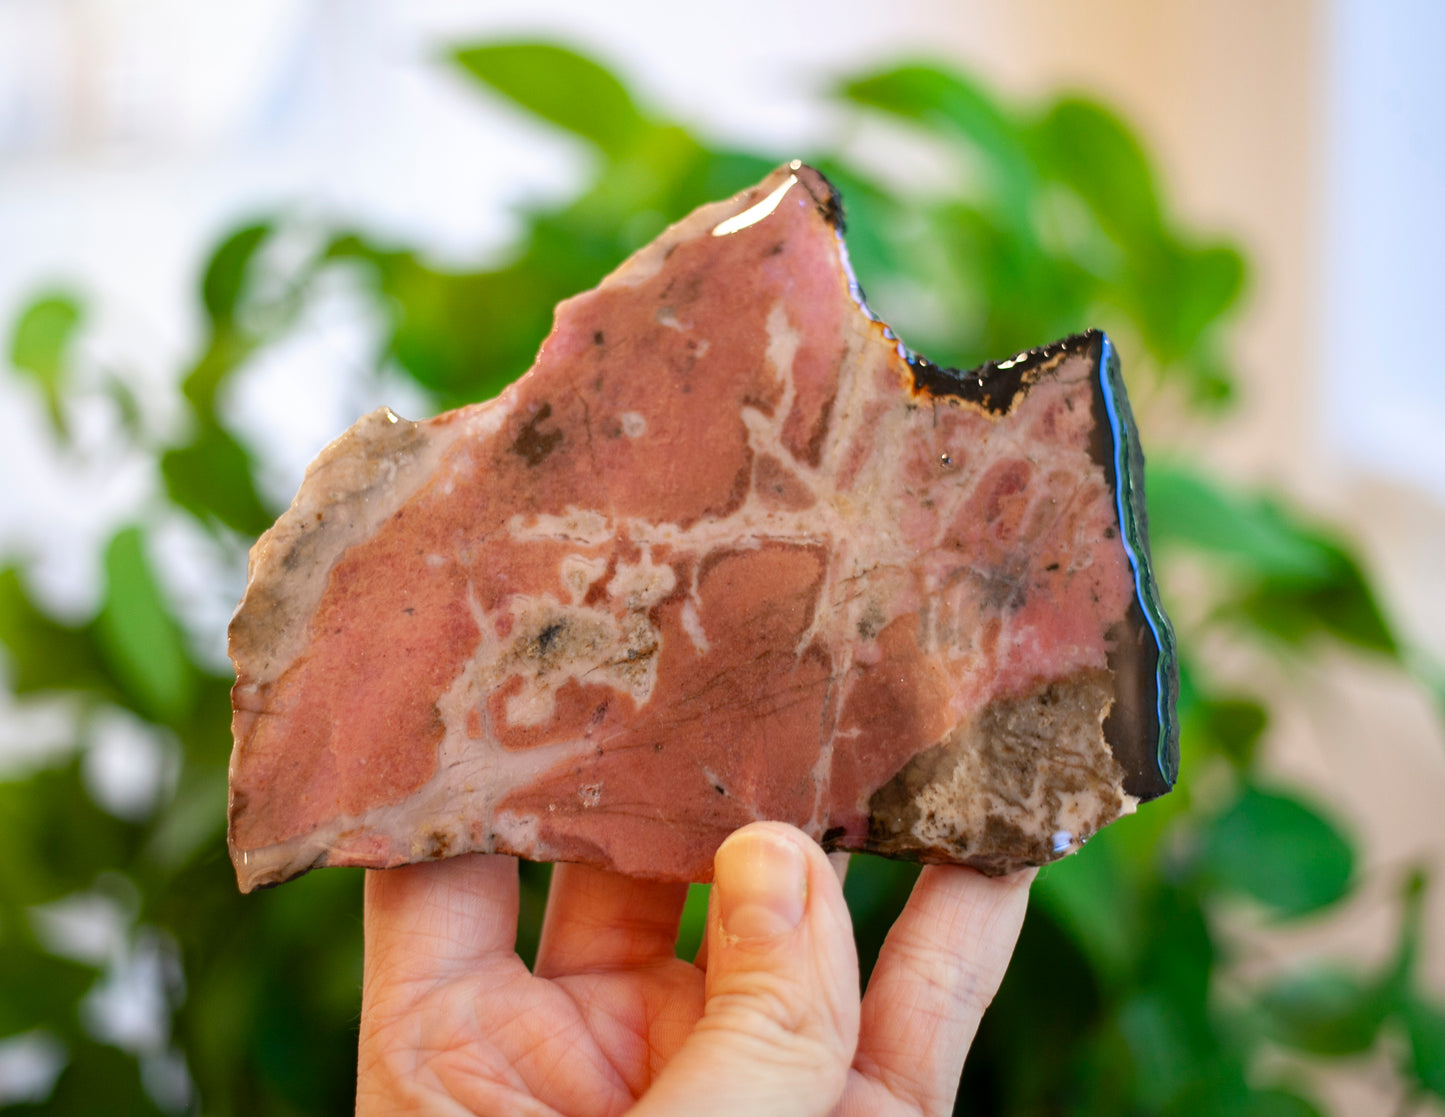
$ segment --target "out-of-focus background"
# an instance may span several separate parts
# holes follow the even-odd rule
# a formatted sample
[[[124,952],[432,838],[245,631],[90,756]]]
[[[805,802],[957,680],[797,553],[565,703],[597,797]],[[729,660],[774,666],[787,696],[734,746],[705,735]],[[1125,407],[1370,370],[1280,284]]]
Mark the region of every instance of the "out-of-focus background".
[[[319,873],[264,897],[232,898],[222,849],[225,635],[254,527],[287,501],[316,450],[378,402],[411,416],[492,391],[526,364],[476,338],[466,354],[500,353],[498,367],[461,380],[408,331],[427,312],[441,334],[470,328],[463,275],[508,274],[588,284],[682,205],[742,187],[770,160],[821,155],[844,184],[859,265],[877,311],[931,357],[980,360],[1050,336],[1012,337],[1007,321],[1118,334],[1165,506],[1156,510],[1191,675],[1184,746],[1191,798],[1135,846],[1096,844],[1047,875],[1019,963],[1078,971],[1007,990],[964,1082],[976,1112],[1445,1113],[1445,743],[1439,703],[1445,647],[1445,377],[1434,333],[1445,295],[1443,7],[1426,0],[1159,5],[1148,0],[903,0],[822,4],[406,0],[0,0],[0,404],[9,420],[0,456],[0,797],[0,999],[0,1105],[46,1112],[347,1112],[354,1061],[356,874]],[[566,61],[456,48],[553,40],[609,68],[645,119],[635,148],[608,148],[613,125],[572,119]],[[990,261],[993,287],[962,264],[908,259],[921,212],[934,229],[973,229],[948,249]],[[861,926],[882,919],[901,882],[865,869],[849,887]],[[1197,323],[1147,302],[1175,282],[1201,299]],[[1039,192],[1015,227],[989,177]],[[635,229],[584,192],[601,180],[604,196],[634,200]],[[246,482],[212,493],[193,474],[226,467]],[[529,311],[483,305],[501,335]],[[576,251],[548,258],[539,231],[576,239]],[[903,251],[867,244],[869,213]],[[660,121],[682,124],[697,141],[661,140]],[[1242,879],[1281,848],[1276,877]],[[969,311],[934,304],[952,283]],[[1181,956],[1192,977],[1160,983]]]

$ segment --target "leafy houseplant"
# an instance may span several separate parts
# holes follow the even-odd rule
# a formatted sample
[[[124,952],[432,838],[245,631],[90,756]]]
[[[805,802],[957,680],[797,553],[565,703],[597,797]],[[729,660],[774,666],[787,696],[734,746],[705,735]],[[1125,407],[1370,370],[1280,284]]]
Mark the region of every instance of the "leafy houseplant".
[[[167,496],[109,539],[99,612],[83,625],[60,622],[38,605],[19,565],[0,571],[0,634],[14,701],[61,703],[77,746],[0,786],[0,1038],[25,1035],[63,1054],[65,1070],[32,1112],[342,1113],[350,1111],[360,970],[360,873],[324,872],[250,898],[237,895],[222,846],[230,680],[196,651],[154,554],[166,519],[187,516],[233,564],[278,511],[257,483],[259,460],[222,403],[259,357],[295,333],[321,290],[338,272],[352,278],[381,333],[373,371],[406,377],[439,408],[490,397],[530,365],[558,300],[590,286],[671,219],[752,183],[792,154],[723,150],[641,104],[602,66],[554,45],[513,43],[462,48],[452,59],[488,91],[590,146],[591,180],[570,203],[527,211],[522,235],[499,263],[453,272],[355,229],[309,242],[285,215],[238,228],[213,251],[201,284],[207,338],[181,380],[188,422],[181,434],[155,434],[120,378],[79,375],[83,307],[65,293],[38,298],[11,333],[10,366],[44,401],[64,452],[78,396],[110,395],[134,448],[154,460]],[[1191,599],[1172,602],[1182,625],[1184,769],[1178,790],[1041,875],[1015,962],[965,1069],[961,1095],[968,1112],[1024,1114],[1307,1114],[1321,1112],[1303,1072],[1270,1076],[1280,1049],[1331,1059],[1386,1046],[1405,1098],[1445,1094],[1445,1009],[1422,994],[1414,975],[1426,879],[1418,872],[1401,882],[1399,943],[1382,969],[1312,968],[1257,983],[1234,978],[1220,913],[1243,897],[1280,920],[1318,918],[1358,886],[1354,845],[1320,809],[1263,777],[1256,760],[1270,720],[1267,696],[1223,688],[1207,651],[1219,637],[1306,660],[1331,642],[1403,664],[1403,652],[1348,544],[1276,499],[1229,489],[1149,437],[1151,414],[1170,408],[1213,423],[1234,401],[1226,341],[1246,270],[1234,248],[1184,232],[1168,209],[1137,139],[1103,106],[1069,97],[1036,109],[1005,104],[960,73],[915,63],[849,78],[831,93],[845,105],[927,138],[959,169],[946,190],[893,186],[888,170],[836,150],[810,154],[845,194],[851,257],[875,308],[935,361],[966,366],[1098,324],[1120,342],[1150,450],[1149,496],[1155,545],[1166,565],[1181,557],[1206,571]],[[163,742],[179,761],[173,788],[146,810],[116,811],[87,781],[85,738],[117,710]],[[847,884],[865,972],[917,871],[906,865],[858,857]],[[143,1035],[109,1031],[99,1008],[120,971],[151,959],[160,1024]],[[79,899],[119,914],[119,947],[100,958],[56,934],[57,914]],[[534,948],[548,869],[524,865],[522,949]],[[696,946],[703,907],[698,889],[685,912],[680,949]]]

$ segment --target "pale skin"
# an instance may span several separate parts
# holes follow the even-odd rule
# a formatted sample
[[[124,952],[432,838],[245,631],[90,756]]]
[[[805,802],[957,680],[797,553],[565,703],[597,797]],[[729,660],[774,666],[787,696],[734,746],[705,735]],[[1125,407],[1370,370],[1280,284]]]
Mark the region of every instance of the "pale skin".
[[[754,823],[733,834],[718,851],[706,938],[696,962],[675,958],[675,941],[687,886],[649,882],[570,864],[555,867],[536,965],[530,972],[515,951],[519,888],[515,859],[479,855],[367,874],[365,905],[366,949],[359,1058],[358,1113],[575,1117],[745,1114],[749,1117],[950,1114],[965,1054],[1002,978],[1022,923],[1032,871],[996,880],[959,867],[927,866],[886,941],[865,995],[860,998],[857,960],[840,878],[846,858],[831,860],[802,832],[780,823]]]

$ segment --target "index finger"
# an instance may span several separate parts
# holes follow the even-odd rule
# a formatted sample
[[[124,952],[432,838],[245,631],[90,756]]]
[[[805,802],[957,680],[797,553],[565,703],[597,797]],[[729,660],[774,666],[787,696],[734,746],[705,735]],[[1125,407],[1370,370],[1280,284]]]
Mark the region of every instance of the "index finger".
[[[862,1003],[860,1039],[854,1062],[854,1070],[926,1114],[951,1112],[964,1060],[983,1014],[1002,981],[1024,918],[1033,869],[995,880],[969,869],[952,866],[930,866],[923,868],[909,900],[884,942]]]

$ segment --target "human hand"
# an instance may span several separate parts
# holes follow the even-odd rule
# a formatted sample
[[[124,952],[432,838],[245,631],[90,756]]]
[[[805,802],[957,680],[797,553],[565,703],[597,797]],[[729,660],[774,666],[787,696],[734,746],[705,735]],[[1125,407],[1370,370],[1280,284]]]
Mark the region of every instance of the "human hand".
[[[1023,918],[1032,871],[996,880],[959,867],[926,866],[885,943],[861,1003],[857,959],[841,882],[818,844],[782,823],[753,823],[730,836],[717,852],[705,943],[695,963],[673,956],[687,885],[642,881],[567,863],[555,867],[535,968],[530,973],[515,951],[519,890],[515,859],[480,854],[366,874],[365,955],[357,1114],[518,1115],[680,1115],[893,1115],[950,1113],[967,1047],[1003,976]]]

